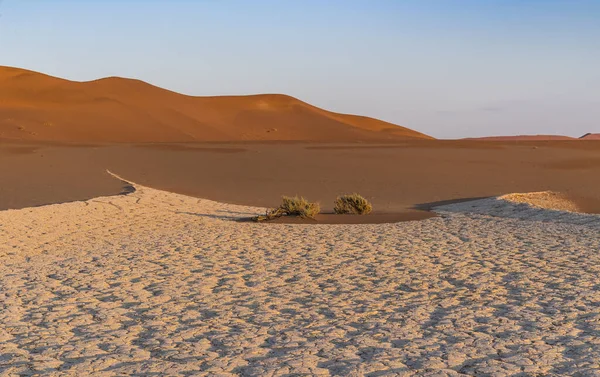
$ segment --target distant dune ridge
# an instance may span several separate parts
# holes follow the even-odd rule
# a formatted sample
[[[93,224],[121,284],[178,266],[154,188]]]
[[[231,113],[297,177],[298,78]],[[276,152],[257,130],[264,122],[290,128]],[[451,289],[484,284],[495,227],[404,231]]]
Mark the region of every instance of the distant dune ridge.
[[[575,140],[575,138],[559,135],[511,135],[507,136],[492,136],[476,138],[467,138],[470,140],[479,140],[500,141],[507,141],[516,140],[529,141],[552,140]]]
[[[588,133],[580,137],[580,139],[585,140],[600,140],[600,133]]]
[[[464,140],[503,141],[540,141],[581,140],[600,140],[600,133],[588,133],[578,138],[561,135],[519,135],[497,136],[493,136],[474,138],[468,138]]]
[[[368,117],[335,113],[318,108],[286,95],[272,94],[241,96],[192,97],[166,90],[138,80],[113,77],[86,82],[74,82],[27,70],[0,66],[0,138],[9,139],[74,142],[153,142],[293,140],[304,141],[375,141],[407,139],[431,139],[431,137],[410,129]]]

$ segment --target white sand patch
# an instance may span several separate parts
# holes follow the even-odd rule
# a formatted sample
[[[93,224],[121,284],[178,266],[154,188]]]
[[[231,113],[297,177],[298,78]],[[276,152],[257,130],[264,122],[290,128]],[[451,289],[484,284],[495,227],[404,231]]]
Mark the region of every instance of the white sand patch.
[[[178,195],[136,185],[136,192],[129,195],[93,199],[88,201],[0,212],[0,375],[112,376],[135,375],[253,376],[298,375],[377,376],[410,375],[590,375],[600,375],[600,216],[587,216],[580,223],[557,212],[528,208],[546,213],[542,223],[534,216],[515,218],[498,217],[522,205],[489,200],[442,207],[442,217],[415,222],[371,225],[299,225],[239,223],[230,219],[262,213],[263,209],[230,205]]]

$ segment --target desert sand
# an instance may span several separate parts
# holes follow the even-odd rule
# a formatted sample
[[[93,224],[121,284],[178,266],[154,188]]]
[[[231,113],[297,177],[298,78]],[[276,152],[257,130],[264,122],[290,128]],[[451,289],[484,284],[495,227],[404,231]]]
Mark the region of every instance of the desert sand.
[[[488,136],[476,138],[467,138],[463,140],[470,140],[493,141],[540,141],[544,140],[546,141],[550,140],[554,141],[561,140],[578,140],[572,137],[561,135],[509,135],[505,136]]]
[[[431,138],[426,135],[403,127],[367,117],[334,113],[315,107],[289,96],[272,94],[245,96],[193,97],[169,91],[138,80],[115,77],[106,78],[88,82],[74,82],[22,69],[0,66],[0,139],[75,142],[164,142],[258,140],[368,141]]]
[[[560,135],[517,135],[495,136],[490,136],[475,138],[467,138],[462,140],[498,141],[542,141],[573,140],[600,140],[600,134],[591,133],[587,133],[579,137],[575,137]]]
[[[106,376],[129,375],[267,376],[274,375],[370,376],[569,375],[590,376],[599,375],[600,342],[598,337],[600,216],[547,210],[495,197],[435,208],[441,216],[421,221],[367,225],[289,225],[242,223],[232,220],[261,212],[262,208],[231,205],[161,191],[135,184],[135,192],[83,201],[0,212],[0,368],[4,375]]]
[[[581,137],[581,139],[586,140],[600,140],[600,133],[587,133]]]
[[[251,206],[272,207],[279,205],[281,195],[302,195],[313,201],[319,201],[324,211],[331,211],[333,199],[339,194],[359,192],[372,201],[376,214],[403,213],[429,208],[439,202],[497,196],[517,192],[555,191],[565,194],[579,202],[584,212],[600,213],[600,144],[596,141],[554,142],[511,142],[437,141],[433,140],[382,144],[270,143],[210,143],[73,146],[37,144],[0,143],[0,209],[21,208],[119,194],[125,189],[121,183],[105,173],[107,169],[147,186],[172,192],[228,203]]]

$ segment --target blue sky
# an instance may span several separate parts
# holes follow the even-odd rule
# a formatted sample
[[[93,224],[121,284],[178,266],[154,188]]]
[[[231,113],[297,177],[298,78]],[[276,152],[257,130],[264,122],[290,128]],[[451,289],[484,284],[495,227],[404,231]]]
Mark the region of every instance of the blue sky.
[[[575,136],[600,129],[600,1],[592,0],[437,0],[344,0],[249,1],[233,0],[162,1],[106,0],[5,0],[0,3],[0,65],[17,66],[75,80],[89,80],[106,76],[121,76],[138,78],[169,89],[193,95],[285,93],[330,110],[373,116],[443,138],[507,134],[565,134]]]

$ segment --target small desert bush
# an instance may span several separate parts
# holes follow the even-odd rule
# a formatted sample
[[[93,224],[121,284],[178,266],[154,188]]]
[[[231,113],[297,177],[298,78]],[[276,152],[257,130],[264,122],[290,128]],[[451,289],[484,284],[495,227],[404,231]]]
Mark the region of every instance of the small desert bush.
[[[310,202],[303,197],[296,196],[292,197],[282,196],[282,203],[279,207],[267,211],[265,215],[255,217],[254,220],[259,221],[271,220],[278,217],[285,216],[297,216],[303,218],[309,218],[313,219],[320,211],[320,207],[318,203]]]
[[[282,199],[282,203],[279,208],[279,209],[283,211],[285,215],[292,216],[298,216],[304,218],[314,218],[320,211],[320,207],[318,203],[312,203],[307,200],[303,197],[293,196],[295,197],[288,197],[284,196]]]
[[[372,207],[371,203],[361,195],[354,193],[355,194],[350,194],[338,196],[334,203],[334,212],[337,214],[359,214],[361,215],[370,213],[372,211]]]

